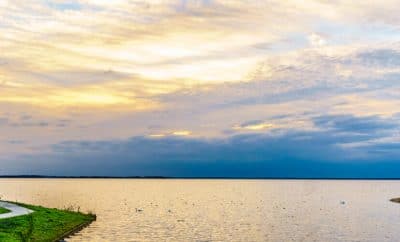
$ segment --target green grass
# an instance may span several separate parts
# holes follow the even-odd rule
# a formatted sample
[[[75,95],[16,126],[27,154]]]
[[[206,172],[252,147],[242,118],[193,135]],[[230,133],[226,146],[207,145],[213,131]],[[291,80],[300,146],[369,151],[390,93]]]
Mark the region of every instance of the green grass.
[[[10,212],[11,211],[2,207],[0,207],[0,214],[2,214]]]
[[[29,241],[30,242],[52,242],[79,226],[95,220],[95,215],[81,213],[72,211],[47,208],[39,206],[35,206],[23,204],[17,204],[19,205],[35,211],[31,214],[22,216],[4,219],[0,219],[0,241],[9,242]]]

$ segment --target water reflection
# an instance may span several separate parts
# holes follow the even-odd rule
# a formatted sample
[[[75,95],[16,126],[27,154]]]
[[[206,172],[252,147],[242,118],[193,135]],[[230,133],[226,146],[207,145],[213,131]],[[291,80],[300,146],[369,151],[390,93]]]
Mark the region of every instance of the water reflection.
[[[336,181],[272,180],[126,180],[110,179],[106,180],[84,179],[80,180],[62,179],[0,179],[0,195],[5,199],[61,208],[71,206],[79,206],[82,211],[92,211],[98,215],[98,221],[67,241],[253,241],[391,241],[400,239],[400,205],[387,200],[400,195],[400,181]]]

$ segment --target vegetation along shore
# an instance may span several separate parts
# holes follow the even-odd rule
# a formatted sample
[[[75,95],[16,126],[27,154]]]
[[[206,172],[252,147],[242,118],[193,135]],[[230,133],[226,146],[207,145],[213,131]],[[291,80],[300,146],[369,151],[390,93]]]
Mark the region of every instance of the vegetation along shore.
[[[9,242],[29,241],[30,242],[48,242],[59,241],[69,236],[85,227],[95,220],[97,216],[91,213],[87,214],[76,211],[72,208],[65,209],[63,210],[12,202],[0,202],[0,241]],[[18,214],[21,210],[25,212]],[[14,212],[16,216],[10,215]]]

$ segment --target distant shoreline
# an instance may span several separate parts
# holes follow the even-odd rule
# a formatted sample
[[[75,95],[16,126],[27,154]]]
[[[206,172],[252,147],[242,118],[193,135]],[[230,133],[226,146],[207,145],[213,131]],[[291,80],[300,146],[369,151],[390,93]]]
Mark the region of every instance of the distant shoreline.
[[[358,178],[347,177],[343,178],[331,177],[179,177],[157,176],[58,176],[36,175],[1,175],[0,179],[20,178],[33,179],[196,179],[201,180],[210,179],[219,180],[223,179],[234,180],[400,180],[400,176],[399,178]]]

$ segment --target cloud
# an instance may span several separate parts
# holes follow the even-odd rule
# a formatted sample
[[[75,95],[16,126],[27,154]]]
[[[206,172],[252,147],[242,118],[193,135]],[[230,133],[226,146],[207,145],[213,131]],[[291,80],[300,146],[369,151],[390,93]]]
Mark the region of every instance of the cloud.
[[[316,33],[313,33],[308,36],[308,39],[311,45],[316,47],[320,47],[326,44],[327,43],[326,39],[322,36]]]
[[[192,131],[188,130],[175,130],[173,131],[166,131],[159,133],[152,133],[148,135],[148,137],[157,138],[172,136],[182,136],[180,137],[187,136],[191,136],[193,134]]]
[[[325,1],[233,1],[229,0],[207,1],[112,1],[85,0],[67,1],[1,1],[0,46],[0,110],[5,110],[0,119],[0,157],[13,157],[23,154],[36,154],[51,149],[53,144],[74,140],[79,143],[62,146],[78,153],[86,146],[97,148],[75,159],[84,161],[98,152],[111,161],[112,157],[96,141],[102,140],[113,148],[132,149],[129,137],[149,145],[136,152],[153,161],[153,155],[164,156],[156,149],[169,150],[168,157],[179,157],[168,161],[175,164],[197,157],[207,163],[204,154],[211,150],[211,159],[227,162],[222,155],[230,152],[248,160],[257,160],[256,151],[268,149],[257,142],[274,147],[282,153],[262,153],[263,157],[274,157],[284,165],[284,153],[299,153],[287,159],[305,162],[325,160],[326,156],[319,156],[313,145],[327,154],[342,154],[344,160],[356,157],[366,161],[381,160],[397,146],[396,127],[400,88],[400,59],[398,1],[387,1],[383,4],[371,2]],[[56,153],[58,162],[77,161],[60,151]],[[179,153],[178,148],[190,150],[194,146],[192,156]],[[130,156],[121,151],[118,156],[123,160]],[[10,144],[9,140],[23,140],[27,142]],[[160,166],[160,171],[169,168],[167,162]],[[231,168],[240,171],[246,164]],[[303,150],[296,148],[308,144]],[[196,167],[194,160],[189,167]],[[85,140],[87,144],[76,145]],[[311,152],[315,157],[306,156]]]
[[[365,142],[388,137],[387,131],[398,129],[399,125],[394,126],[392,120],[381,119],[374,117],[361,118],[352,116],[315,117],[315,124],[321,129],[312,131],[288,130],[263,134],[256,134],[236,135],[221,139],[167,137],[159,139],[140,137],[135,137],[125,140],[81,141],[72,141],[64,142],[54,145],[51,153],[30,157],[43,162],[35,167],[35,172],[47,172],[51,170],[52,174],[109,175],[154,175],[177,176],[245,176],[256,177],[260,176],[285,177],[386,177],[395,176],[400,160],[395,159],[399,154],[400,141],[372,144],[367,147],[346,147],[341,144]],[[362,124],[355,135],[351,123]],[[384,172],[384,168],[392,168],[397,166],[396,170]],[[343,131],[338,134],[337,130]]]
[[[187,136],[192,134],[192,132],[187,130],[177,130],[179,131],[174,131],[173,130],[172,135],[179,136]]]
[[[326,116],[322,116],[314,118],[314,122],[318,127],[325,128],[330,128],[336,130],[336,131],[357,132],[372,134],[376,131],[389,130],[393,129],[399,126],[399,119],[395,118],[388,118],[384,119],[377,116],[355,117],[351,115],[330,115]]]
[[[53,119],[53,118],[46,120],[41,119],[37,117],[32,116],[31,114],[23,113],[18,113],[18,115],[16,115],[11,113],[7,113],[6,112],[5,117],[0,117],[0,126],[2,126],[6,128],[6,129],[17,128],[35,128],[35,127],[39,128],[44,127],[42,128],[53,127],[65,127],[71,124],[71,120],[65,119]]]
[[[357,54],[356,58],[360,60],[366,67],[373,67],[373,68],[378,66],[381,67],[395,67],[400,65],[400,53],[398,49],[382,48],[383,49],[378,49],[362,52],[358,54]]]
[[[8,118],[4,118],[2,116],[0,119],[0,125],[3,125],[8,123]]]
[[[78,2],[74,1],[66,1],[56,2],[46,1],[46,5],[47,3],[49,7],[54,8],[58,10],[67,11],[73,11],[80,10],[82,9],[82,5]]]
[[[45,108],[62,106],[71,109],[77,107],[96,108],[106,106],[109,110],[143,111],[163,106],[154,102],[154,96],[166,94],[176,95],[177,91],[194,89],[194,93],[200,84],[219,90],[218,84],[242,81],[265,80],[261,85],[252,83],[263,90],[269,90],[270,99],[278,100],[307,95],[334,87],[364,84],[353,80],[334,82],[337,76],[372,77],[370,69],[382,72],[381,65],[371,60],[379,55],[382,61],[392,53],[391,63],[396,63],[395,50],[388,48],[384,50],[372,50],[355,56],[343,56],[343,48],[334,46],[330,50],[325,48],[319,52],[308,51],[301,39],[309,37],[312,43],[322,46],[326,35],[334,34],[321,31],[309,31],[313,19],[320,17],[336,25],[349,20],[344,13],[358,9],[360,14],[376,16],[374,5],[352,4],[339,5],[312,1],[299,5],[295,2],[246,3],[252,5],[243,12],[243,3],[228,1],[205,1],[135,2],[119,1],[111,5],[101,1],[73,1],[38,4],[30,1],[23,3],[9,2],[1,13],[6,21],[1,27],[4,33],[3,50],[14,50],[1,57],[9,61],[0,70],[0,78],[3,71],[5,87],[0,102],[34,105]],[[263,101],[249,97],[248,101],[236,99],[234,103],[251,103]],[[325,13],[328,8],[339,9],[334,16]],[[276,47],[285,43],[292,38],[296,43],[287,42],[287,48],[280,49]],[[365,25],[355,16],[351,25]],[[29,27],[17,21],[11,21],[16,18],[29,23]],[[260,45],[269,45],[272,49],[254,48]],[[347,52],[354,51],[358,46],[349,46]],[[245,85],[238,84],[237,88],[246,91]],[[354,65],[348,66],[349,57]],[[37,34],[33,34],[29,29],[34,29]],[[357,59],[365,62],[357,64]],[[270,90],[280,90],[275,94]],[[250,91],[260,92],[249,87]],[[385,7],[393,6],[390,2]],[[135,11],[135,18],[130,12]],[[293,37],[294,33],[301,36]],[[286,16],[285,21],[280,16]]]
[[[247,130],[254,131],[268,129],[274,127],[274,125],[270,123],[267,123],[259,120],[255,120],[253,121],[249,121],[239,125],[236,125],[232,128],[235,130]]]

